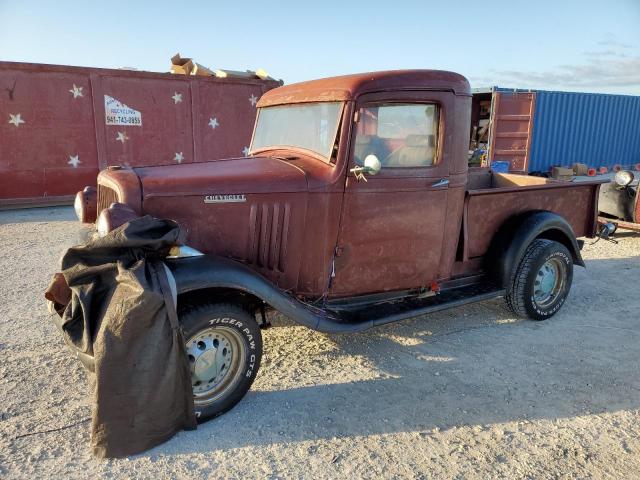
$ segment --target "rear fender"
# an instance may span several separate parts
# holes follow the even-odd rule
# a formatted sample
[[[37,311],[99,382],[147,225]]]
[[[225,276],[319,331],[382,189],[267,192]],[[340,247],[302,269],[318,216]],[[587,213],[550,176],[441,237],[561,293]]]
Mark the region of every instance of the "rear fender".
[[[507,221],[500,229],[494,238],[488,257],[490,263],[487,267],[499,285],[506,288],[510,284],[513,273],[523,257],[528,246],[536,239],[542,238],[556,241],[564,245],[572,255],[574,264],[585,267],[580,251],[580,247],[572,228],[564,218],[557,214],[547,211],[536,211],[515,217]]]

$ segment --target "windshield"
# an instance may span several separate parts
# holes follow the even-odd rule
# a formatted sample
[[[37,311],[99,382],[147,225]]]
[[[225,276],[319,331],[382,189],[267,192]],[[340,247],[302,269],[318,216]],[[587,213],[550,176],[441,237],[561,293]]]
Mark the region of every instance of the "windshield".
[[[339,123],[342,106],[342,102],[321,102],[300,104],[282,105],[260,108],[251,148],[252,151],[273,147],[296,147],[312,151],[329,160],[332,152]]]

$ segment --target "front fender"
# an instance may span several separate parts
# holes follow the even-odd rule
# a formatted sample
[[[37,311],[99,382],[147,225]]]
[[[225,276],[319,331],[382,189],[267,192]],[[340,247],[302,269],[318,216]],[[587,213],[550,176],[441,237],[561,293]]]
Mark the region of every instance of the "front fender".
[[[288,293],[281,290],[268,280],[242,263],[225,258],[207,255],[193,257],[170,259],[165,260],[175,279],[178,295],[192,291],[213,288],[225,288],[241,291],[255,296],[294,321],[314,330],[336,333],[361,331],[374,326],[373,321],[361,322],[353,324],[343,322],[330,312],[307,305]]]
[[[523,257],[526,250],[533,240],[543,238],[557,241],[565,246],[571,253],[575,264],[580,266],[585,267],[580,251],[580,247],[572,228],[568,222],[558,214],[547,211],[535,211],[510,219],[502,226],[494,239],[488,258],[491,263],[488,267],[501,287],[506,287],[510,284],[513,273]]]

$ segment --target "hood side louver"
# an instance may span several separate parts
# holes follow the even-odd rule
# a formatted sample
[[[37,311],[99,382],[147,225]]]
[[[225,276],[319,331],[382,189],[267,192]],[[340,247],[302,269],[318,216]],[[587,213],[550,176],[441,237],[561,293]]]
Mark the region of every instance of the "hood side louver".
[[[248,261],[258,267],[279,272],[284,272],[287,252],[287,243],[289,234],[290,212],[290,204],[277,203],[252,204],[250,213]]]

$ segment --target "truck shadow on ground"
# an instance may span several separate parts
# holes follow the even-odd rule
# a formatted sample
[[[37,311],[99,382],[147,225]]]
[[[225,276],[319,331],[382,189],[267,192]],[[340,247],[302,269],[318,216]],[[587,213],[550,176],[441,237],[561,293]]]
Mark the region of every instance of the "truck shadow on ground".
[[[358,335],[325,335],[313,333],[337,348],[319,353],[316,361],[326,363],[321,368],[329,373],[315,385],[264,391],[253,391],[232,411],[199,427],[198,432],[184,432],[169,443],[152,450],[149,454],[221,450],[255,446],[406,432],[426,436],[431,430],[529,420],[550,420],[640,408],[640,330],[624,299],[639,281],[640,256],[627,259],[591,260],[588,272],[577,271],[574,290],[563,310],[552,320],[541,322],[515,319],[499,300],[467,306],[377,329]],[[369,367],[369,378],[341,380],[340,371],[332,371],[344,357],[363,358]],[[592,304],[602,284],[608,284],[610,301]],[[297,349],[305,349],[305,342],[292,332],[286,339]],[[279,319],[274,328],[294,328],[287,319]],[[278,388],[277,382],[271,382],[271,388]]]

